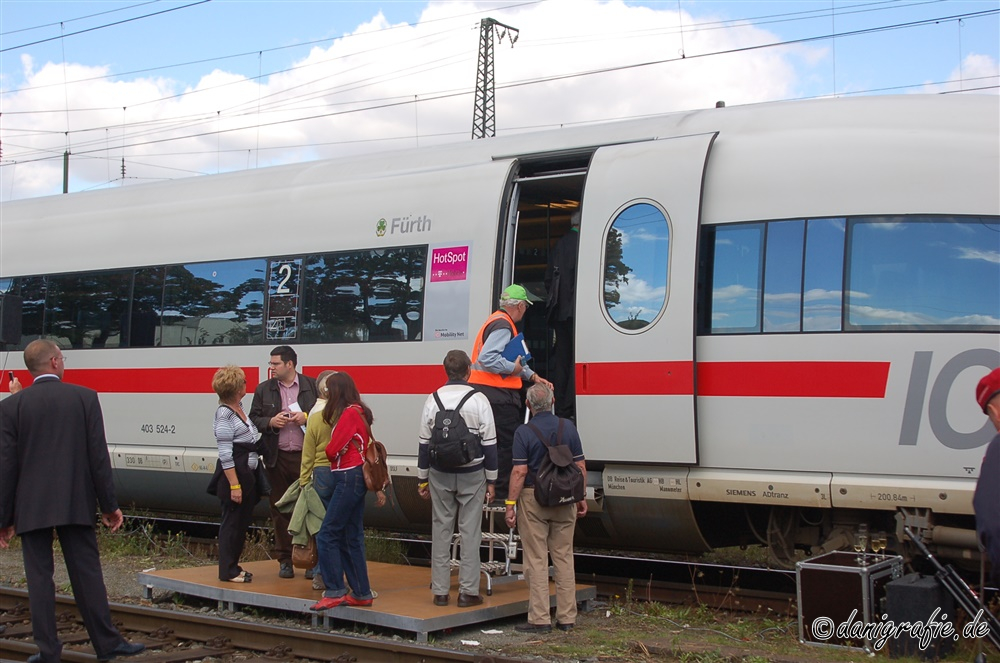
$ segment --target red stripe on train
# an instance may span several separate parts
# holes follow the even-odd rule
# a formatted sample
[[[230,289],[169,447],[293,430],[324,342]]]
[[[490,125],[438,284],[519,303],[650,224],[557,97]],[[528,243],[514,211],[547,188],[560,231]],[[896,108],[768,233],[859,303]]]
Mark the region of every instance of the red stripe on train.
[[[687,361],[675,362],[609,362],[576,364],[576,390],[578,395],[585,396],[610,395],[691,395],[693,391],[693,362]]]
[[[831,397],[852,398],[885,398],[890,362],[702,362],[697,365],[698,396],[788,397],[809,398]],[[589,396],[608,395],[689,395],[693,394],[692,362],[609,362],[603,363],[577,364],[577,395]]]
[[[354,380],[361,394],[415,394],[428,395],[440,387],[448,380],[442,364],[434,365],[334,366],[306,367],[303,372],[307,375],[315,377],[322,371],[327,369],[347,372]]]
[[[102,393],[213,393],[211,383],[217,367],[179,367],[175,368],[68,369],[65,376],[67,382],[88,387]],[[428,394],[444,384],[446,377],[442,365],[396,365],[392,366],[305,366],[303,373],[315,377],[323,370],[329,369],[350,372],[362,394]],[[242,367],[247,376],[248,392],[252,393],[257,384],[265,377],[257,367]],[[24,371],[15,371],[23,384],[30,384],[30,376]]]
[[[64,377],[66,382],[91,388],[100,393],[213,393],[212,380],[218,367],[184,367],[178,368],[68,368]],[[259,380],[260,370],[256,367],[242,367],[247,377],[248,389],[251,393]],[[30,375],[25,371],[15,371],[21,381],[25,385],[30,384]]]
[[[703,396],[805,397],[810,398],[828,397],[845,398],[885,398],[890,362],[708,362],[698,364],[698,395]]]
[[[819,398],[824,397],[857,398],[885,398],[890,362],[703,362],[698,364],[698,396]],[[609,362],[576,364],[577,394],[583,396],[622,395],[691,395],[693,391],[693,362]],[[94,389],[101,393],[212,393],[211,379],[217,369],[213,367],[175,368],[68,369],[66,381]],[[307,366],[304,373],[314,377],[327,368],[350,372],[362,394],[429,394],[446,382],[441,365],[392,365],[388,366]],[[248,391],[252,391],[262,377],[258,367],[243,367],[248,379]],[[31,378],[23,371],[16,371],[22,383],[28,384]]]

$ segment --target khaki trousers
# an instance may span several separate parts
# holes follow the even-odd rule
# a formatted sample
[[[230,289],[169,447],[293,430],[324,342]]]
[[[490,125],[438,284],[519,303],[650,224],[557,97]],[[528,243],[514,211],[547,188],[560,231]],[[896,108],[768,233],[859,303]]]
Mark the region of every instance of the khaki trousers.
[[[541,506],[535,499],[533,487],[524,487],[518,500],[517,525],[524,552],[524,565],[525,577],[529,587],[529,602],[528,623],[537,625],[550,624],[549,610],[548,559],[551,554],[556,590],[556,619],[559,624],[574,624],[577,614],[573,549],[573,538],[577,516],[575,504],[552,507]]]

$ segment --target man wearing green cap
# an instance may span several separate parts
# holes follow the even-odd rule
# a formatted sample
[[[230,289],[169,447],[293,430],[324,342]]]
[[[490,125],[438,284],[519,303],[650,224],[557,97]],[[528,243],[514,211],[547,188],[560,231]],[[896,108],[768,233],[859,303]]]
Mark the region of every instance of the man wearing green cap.
[[[527,291],[521,285],[511,284],[501,294],[498,310],[487,319],[476,336],[471,358],[472,366],[471,376],[468,381],[487,396],[493,411],[497,437],[498,469],[495,499],[506,499],[512,463],[512,453],[514,432],[523,421],[521,394],[522,382],[546,384],[551,390],[553,385],[522,363],[520,356],[513,363],[503,356],[504,349],[517,333],[516,325],[524,316],[531,303]]]

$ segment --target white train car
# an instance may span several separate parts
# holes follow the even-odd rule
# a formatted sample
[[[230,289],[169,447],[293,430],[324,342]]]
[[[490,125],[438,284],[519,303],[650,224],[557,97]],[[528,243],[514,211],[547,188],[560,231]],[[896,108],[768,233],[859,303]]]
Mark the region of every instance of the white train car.
[[[440,361],[453,346],[471,351],[473,337],[506,284],[517,281],[542,298],[547,252],[568,229],[570,212],[582,209],[576,309],[576,415],[588,458],[591,512],[577,529],[580,543],[638,550],[699,552],[721,545],[763,541],[783,560],[797,547],[820,551],[844,546],[857,522],[891,530],[901,511],[947,554],[966,555],[974,545],[971,499],[990,428],[972,400],[974,383],[1000,361],[1000,108],[997,96],[909,96],[795,102],[712,109],[609,124],[6,203],[0,218],[0,285],[8,315],[22,301],[20,341],[6,347],[2,366],[28,381],[18,349],[41,334],[59,341],[68,360],[67,379],[100,391],[121,499],[149,509],[214,513],[218,505],[203,491],[214,462],[212,372],[223,363],[243,365],[252,384],[266,376],[270,347],[292,344],[307,375],[329,367],[351,372],[376,415],[375,432],[390,450],[396,497],[391,507],[367,513],[375,526],[425,529],[430,508],[415,496],[417,419],[425,396],[445,380]],[[552,334],[538,305],[523,322],[537,371],[552,376]]]

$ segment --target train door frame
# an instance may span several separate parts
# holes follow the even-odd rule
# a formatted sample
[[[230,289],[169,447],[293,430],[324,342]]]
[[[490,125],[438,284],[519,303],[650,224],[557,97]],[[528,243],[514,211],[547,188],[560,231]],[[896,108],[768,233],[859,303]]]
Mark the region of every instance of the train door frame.
[[[547,297],[543,282],[545,268],[548,263],[550,251],[568,229],[570,214],[580,208],[593,149],[587,150],[521,157],[512,169],[506,205],[502,214],[500,252],[497,273],[499,281],[494,284],[494,302],[502,289],[511,283],[521,283],[537,299],[520,325],[533,356],[531,366],[544,377],[551,379],[553,367],[550,360],[553,343],[552,333],[547,327],[545,305]],[[525,218],[526,204],[538,207],[538,200],[548,200],[543,236],[522,232],[533,222]],[[552,234],[553,218],[559,218],[558,225],[565,225],[564,233]],[[526,203],[527,197],[536,202]]]
[[[593,454],[613,462],[687,466],[698,465],[695,305],[698,242],[705,174],[716,132],[679,137],[603,147],[594,154],[583,202],[576,312],[576,376],[578,425],[599,442]],[[631,270],[622,262],[623,250],[629,239],[630,234],[641,264],[649,266],[649,273],[635,272],[630,279],[641,286],[628,293],[629,279],[623,278]],[[667,252],[663,256],[652,249],[657,245]],[[632,319],[632,307],[640,318]],[[622,264],[612,269],[612,260]]]

